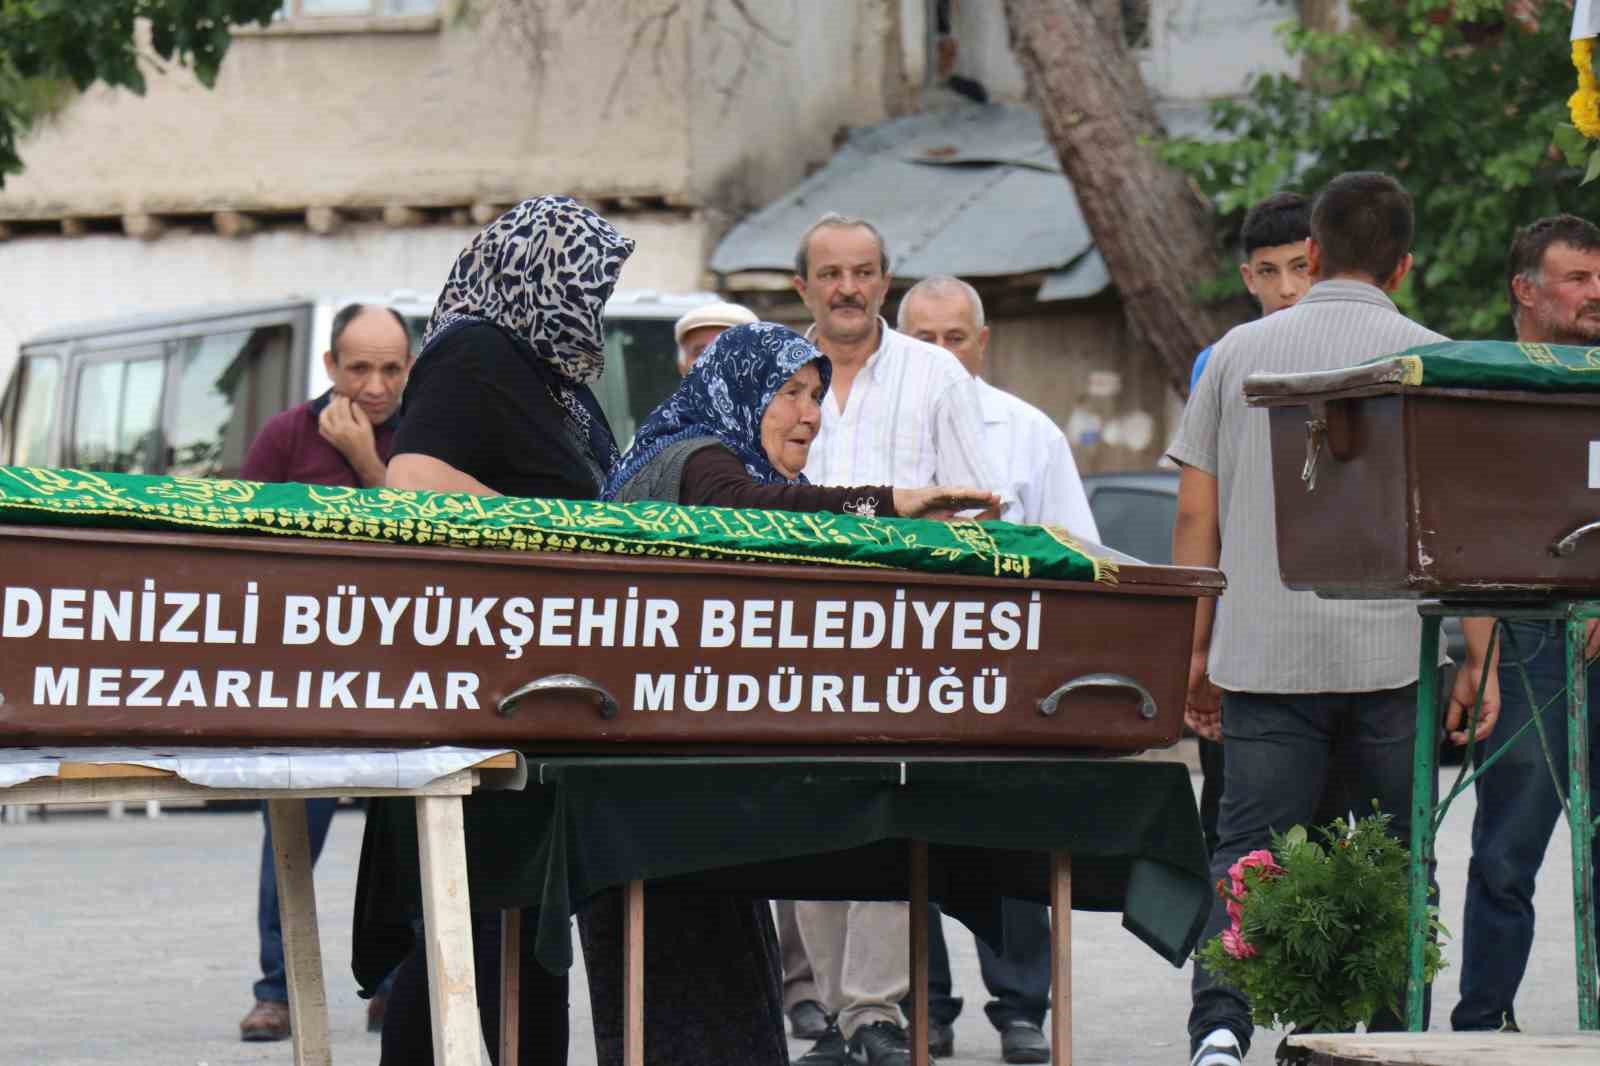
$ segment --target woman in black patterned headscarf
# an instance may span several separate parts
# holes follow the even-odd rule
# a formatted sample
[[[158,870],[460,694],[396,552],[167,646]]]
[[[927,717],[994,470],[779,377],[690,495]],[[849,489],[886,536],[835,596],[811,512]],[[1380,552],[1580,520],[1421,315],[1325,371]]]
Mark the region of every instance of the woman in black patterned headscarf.
[[[523,201],[482,230],[457,259],[432,314],[422,350],[408,382],[387,483],[392,487],[539,497],[593,499],[618,456],[610,428],[588,385],[600,377],[605,359],[602,320],[605,304],[634,245],[601,217],[568,197],[541,197]]]
[[[608,424],[589,387],[604,369],[603,311],[633,244],[603,218],[568,197],[541,197],[523,201],[483,229],[459,256],[436,304],[419,358],[410,374],[387,478],[389,487],[511,496],[594,499],[619,455]],[[433,1059],[425,953],[408,922],[392,857],[415,848],[415,835],[400,801],[381,801],[370,810],[357,895],[356,972],[367,989],[403,957],[386,1009],[381,1066],[428,1066]],[[568,1041],[567,975],[551,975],[533,957],[531,916],[525,920],[519,1015],[520,1066],[565,1064]],[[523,792],[477,793],[463,800],[472,895],[495,888],[481,861],[520,853],[537,818]],[[499,913],[488,910],[475,914],[473,934],[481,1024],[493,1060],[499,1053]]]

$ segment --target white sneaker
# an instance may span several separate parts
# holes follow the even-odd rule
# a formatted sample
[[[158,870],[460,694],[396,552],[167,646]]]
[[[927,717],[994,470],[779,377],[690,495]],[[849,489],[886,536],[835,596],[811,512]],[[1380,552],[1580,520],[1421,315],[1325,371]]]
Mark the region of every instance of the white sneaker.
[[[1234,1033],[1226,1028],[1219,1028],[1209,1033],[1193,1057],[1190,1066],[1241,1066],[1243,1057],[1238,1040]]]

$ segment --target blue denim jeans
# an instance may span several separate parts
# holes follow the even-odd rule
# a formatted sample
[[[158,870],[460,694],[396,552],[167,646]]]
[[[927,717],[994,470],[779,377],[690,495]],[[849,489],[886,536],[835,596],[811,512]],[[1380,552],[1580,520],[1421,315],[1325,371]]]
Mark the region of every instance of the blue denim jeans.
[[[1390,833],[1402,842],[1409,839],[1417,685],[1397,689],[1362,693],[1290,694],[1224,693],[1223,702],[1225,776],[1219,814],[1219,844],[1211,859],[1211,881],[1226,879],[1229,866],[1251,850],[1270,847],[1270,835],[1298,824],[1311,827],[1330,783],[1338,784],[1349,808],[1365,815],[1375,799],[1380,810],[1391,815]],[[1194,965],[1189,1031],[1192,1051],[1215,1028],[1232,1029],[1247,1052],[1253,1030],[1248,1003],[1238,991],[1216,980],[1202,965]],[[1215,898],[1202,943],[1213,938],[1230,924],[1222,899]],[[1402,1028],[1403,1017],[1398,1009],[1375,1017],[1372,1030]]]
[[[1007,898],[1002,901],[1002,950],[997,954],[983,939],[975,938],[981,977],[991,999],[985,1006],[986,1016],[998,1032],[1014,1021],[1023,1020],[1042,1027],[1048,1009],[1051,971],[1049,908],[1037,903]],[[948,950],[943,933],[940,909],[934,904],[930,910],[929,965],[929,1021],[947,1025],[953,1024],[963,1008],[964,998],[952,995],[953,985]],[[901,1006],[910,1018],[910,996]]]
[[[288,998],[280,912],[276,880],[270,820],[264,801],[262,807],[265,826],[261,855],[258,901],[259,960],[263,977],[254,984],[255,998],[286,1003]],[[314,866],[323,848],[338,801],[332,798],[306,800],[311,860]]]
[[[1562,808],[1536,731],[1529,729],[1475,783],[1478,804],[1474,822],[1462,930],[1461,998],[1450,1016],[1455,1030],[1499,1029],[1506,1021],[1515,1022],[1514,1001],[1527,965],[1533,938],[1535,880]],[[1563,624],[1555,622],[1508,622],[1516,647],[1513,657],[1511,642],[1502,640],[1499,676],[1502,708],[1495,730],[1483,747],[1483,756],[1507,747],[1507,741],[1539,708],[1563,795],[1567,790],[1568,759]],[[1600,664],[1588,669],[1591,804],[1600,804],[1600,701],[1593,695],[1600,686]],[[1525,661],[1534,701],[1530,706],[1515,658]],[[1593,890],[1600,894],[1600,875],[1597,871]]]

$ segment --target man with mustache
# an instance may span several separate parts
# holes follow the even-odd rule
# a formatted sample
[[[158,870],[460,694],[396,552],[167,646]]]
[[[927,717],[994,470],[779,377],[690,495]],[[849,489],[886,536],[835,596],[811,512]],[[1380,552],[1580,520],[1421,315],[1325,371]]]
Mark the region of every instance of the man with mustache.
[[[800,237],[793,285],[815,320],[808,336],[832,361],[832,382],[822,406],[822,422],[803,473],[812,482],[823,485],[972,486],[1003,492],[1002,480],[991,470],[983,445],[982,408],[973,379],[951,353],[892,329],[879,314],[892,280],[886,247],[879,230],[864,220],[827,213]],[[910,1054],[898,1004],[909,993],[909,906],[902,902],[796,902],[793,916],[813,974],[816,999],[832,1021],[798,1066],[842,1066],[851,1060],[871,1066],[909,1066]],[[786,982],[786,1006],[795,1014],[794,982]]]
[[[1513,1004],[1529,958],[1534,931],[1533,897],[1536,877],[1561,809],[1536,733],[1522,735],[1475,783],[1477,798],[1463,920],[1461,998],[1450,1016],[1453,1029],[1518,1031]],[[1507,284],[1517,341],[1525,343],[1600,346],[1600,227],[1569,214],[1540,219],[1515,233],[1508,257]],[[1517,657],[1524,661],[1534,694],[1531,706],[1508,642],[1502,641],[1499,674],[1502,713],[1479,758],[1489,758],[1541,707],[1556,773],[1565,788],[1568,771],[1563,623],[1543,621],[1508,621]],[[1600,743],[1590,748],[1591,806],[1600,809]],[[1600,683],[1596,621],[1589,621],[1590,692]],[[1591,698],[1588,707],[1590,736],[1600,735],[1600,701]],[[1592,889],[1600,897],[1599,868]]]

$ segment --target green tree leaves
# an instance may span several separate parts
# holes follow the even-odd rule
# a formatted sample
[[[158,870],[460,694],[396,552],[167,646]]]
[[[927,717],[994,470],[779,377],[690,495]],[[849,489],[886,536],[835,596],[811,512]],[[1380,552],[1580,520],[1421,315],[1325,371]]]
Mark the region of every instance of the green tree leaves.
[[[1570,10],[1565,4],[1533,5],[1522,19],[1507,16],[1499,3],[1440,0],[1353,0],[1354,21],[1340,32],[1320,32],[1293,25],[1285,30],[1287,47],[1303,61],[1303,77],[1268,75],[1255,79],[1244,99],[1217,104],[1211,112],[1218,139],[1176,139],[1163,146],[1165,159],[1189,173],[1225,215],[1235,220],[1257,199],[1285,187],[1313,193],[1331,177],[1348,170],[1382,170],[1397,176],[1416,199],[1416,268],[1396,299],[1405,311],[1441,333],[1464,339],[1510,335],[1503,274],[1506,251],[1515,228],[1561,210],[1593,215],[1596,196],[1578,186],[1595,156],[1576,129],[1560,130],[1575,83],[1569,48]]]
[[[0,0],[0,187],[6,174],[22,170],[16,141],[39,119],[62,104],[64,86],[84,90],[97,81],[143,94],[146,84],[143,65],[153,58],[189,66],[204,86],[212,87],[230,42],[229,26],[251,22],[268,24],[282,0]],[[141,22],[148,26],[148,51],[141,53],[135,31]]]

